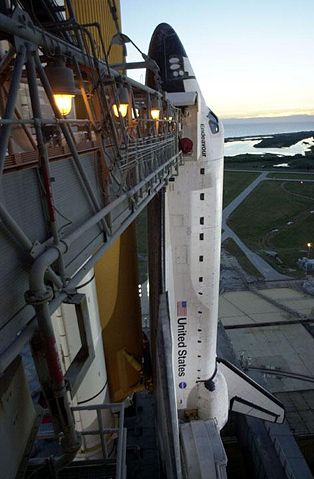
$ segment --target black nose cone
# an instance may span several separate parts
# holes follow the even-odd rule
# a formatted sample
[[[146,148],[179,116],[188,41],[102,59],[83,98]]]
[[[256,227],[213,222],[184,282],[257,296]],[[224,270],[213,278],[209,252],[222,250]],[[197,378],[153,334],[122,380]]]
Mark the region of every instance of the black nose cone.
[[[172,27],[165,23],[163,23],[158,25],[153,33],[150,43],[148,55],[158,64],[160,71],[161,85],[163,89],[169,92],[176,92],[185,91],[184,88],[183,80],[188,77],[188,72],[185,71],[183,58],[187,56],[184,48],[178,36]],[[154,76],[152,72],[148,70],[146,77],[146,85],[156,88]]]

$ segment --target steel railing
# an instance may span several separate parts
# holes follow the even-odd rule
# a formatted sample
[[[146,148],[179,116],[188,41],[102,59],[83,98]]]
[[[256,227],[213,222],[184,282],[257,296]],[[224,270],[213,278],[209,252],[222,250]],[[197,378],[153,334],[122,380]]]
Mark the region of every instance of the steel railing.
[[[116,472],[115,479],[126,479],[126,451],[127,431],[124,425],[124,402],[120,403],[113,403],[99,404],[87,406],[76,406],[71,408],[73,412],[91,411],[95,411],[97,416],[97,421],[98,427],[95,429],[81,431],[81,436],[87,436],[91,435],[93,436],[98,435],[100,439],[103,459],[108,459],[108,450],[105,435],[108,434],[117,434],[117,448],[115,457],[116,461]],[[104,427],[103,421],[102,412],[109,409],[113,409],[119,413],[119,426],[115,428]]]

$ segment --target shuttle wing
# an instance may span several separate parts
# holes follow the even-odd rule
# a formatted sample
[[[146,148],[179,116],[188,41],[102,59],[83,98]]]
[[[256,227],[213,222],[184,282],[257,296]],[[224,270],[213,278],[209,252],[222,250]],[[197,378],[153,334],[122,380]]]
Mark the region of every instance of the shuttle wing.
[[[256,417],[276,423],[283,423],[285,414],[284,408],[280,401],[276,399],[273,395],[228,361],[217,357],[217,364],[218,368],[225,378],[227,383],[230,406],[230,410],[243,414]]]

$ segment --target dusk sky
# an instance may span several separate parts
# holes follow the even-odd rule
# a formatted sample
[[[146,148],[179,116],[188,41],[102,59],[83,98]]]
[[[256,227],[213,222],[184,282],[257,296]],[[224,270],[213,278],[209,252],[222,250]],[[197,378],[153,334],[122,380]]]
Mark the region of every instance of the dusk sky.
[[[314,61],[313,57],[314,35],[313,23],[314,15],[314,0],[197,0],[193,1],[181,0],[121,0],[122,14],[122,31],[131,37],[143,52],[147,52],[152,32],[159,23],[167,22],[176,30],[186,50],[208,106],[223,118],[237,117],[276,116],[304,113],[314,114]],[[128,61],[140,60],[133,47],[128,46]],[[142,72],[129,75],[143,81],[144,77]]]

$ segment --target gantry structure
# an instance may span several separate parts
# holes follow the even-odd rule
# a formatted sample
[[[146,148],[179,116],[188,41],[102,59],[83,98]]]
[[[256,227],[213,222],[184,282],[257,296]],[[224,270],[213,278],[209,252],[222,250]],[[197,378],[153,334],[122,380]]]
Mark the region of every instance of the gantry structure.
[[[30,343],[39,379],[53,419],[55,434],[62,436],[63,455],[59,459],[59,466],[68,462],[75,456],[80,444],[68,398],[69,388],[75,388],[92,355],[87,332],[86,306],[75,295],[75,288],[107,250],[178,171],[182,159],[178,146],[180,124],[179,111],[170,104],[161,89],[154,90],[127,77],[124,59],[113,68],[109,63],[108,51],[98,22],[84,24],[77,22],[70,0],[63,9],[54,0],[31,2],[0,2],[1,59],[0,68],[1,85],[0,90],[0,229],[1,269],[0,288],[1,312],[0,373],[4,374],[26,343]],[[63,374],[57,351],[51,316],[62,302],[75,303],[80,319],[81,349],[67,373]],[[152,69],[159,76],[154,64],[145,56],[141,65]],[[118,32],[113,43],[122,44],[129,39]]]

